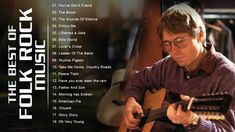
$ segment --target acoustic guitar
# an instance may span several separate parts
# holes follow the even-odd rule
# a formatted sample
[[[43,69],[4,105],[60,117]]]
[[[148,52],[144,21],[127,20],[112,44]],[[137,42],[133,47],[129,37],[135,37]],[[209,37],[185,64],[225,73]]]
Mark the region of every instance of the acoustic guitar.
[[[224,120],[225,118],[224,114],[227,112],[230,106],[232,100],[232,96],[226,93],[218,93],[214,94],[209,94],[201,96],[196,97],[192,97],[190,100],[186,101],[181,101],[174,103],[178,105],[181,104],[184,111],[189,110],[193,111],[194,112],[199,115],[199,117],[209,120]],[[164,106],[164,107],[157,109],[153,109],[155,110],[148,109],[144,111],[144,117],[141,118],[140,122],[138,127],[139,127],[138,131],[148,132],[151,131],[151,128],[146,128],[146,123],[154,121],[166,117],[166,113],[168,106]],[[131,131],[125,126],[124,122],[122,122],[119,128],[119,132],[127,132]]]

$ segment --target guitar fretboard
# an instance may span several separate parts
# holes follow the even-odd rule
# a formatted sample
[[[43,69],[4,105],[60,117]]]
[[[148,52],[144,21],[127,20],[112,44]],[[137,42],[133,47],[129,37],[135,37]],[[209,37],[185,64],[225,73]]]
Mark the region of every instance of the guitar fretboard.
[[[161,109],[157,109],[152,111],[149,113],[147,118],[146,123],[149,122],[154,121],[154,120],[166,117],[166,113],[168,106],[164,106],[166,107],[162,107]]]

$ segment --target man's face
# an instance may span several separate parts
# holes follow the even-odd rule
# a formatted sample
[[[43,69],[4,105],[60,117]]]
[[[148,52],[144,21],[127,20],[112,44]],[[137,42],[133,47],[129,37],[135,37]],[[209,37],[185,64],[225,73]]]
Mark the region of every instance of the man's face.
[[[200,48],[202,48],[202,44],[200,43],[199,43],[198,39],[186,33],[173,34],[166,31],[164,31],[163,34],[163,40],[162,42],[163,46],[163,50],[164,50],[170,55],[173,60],[175,60],[178,65],[184,67],[190,67],[195,64],[194,63],[198,56],[200,52]]]

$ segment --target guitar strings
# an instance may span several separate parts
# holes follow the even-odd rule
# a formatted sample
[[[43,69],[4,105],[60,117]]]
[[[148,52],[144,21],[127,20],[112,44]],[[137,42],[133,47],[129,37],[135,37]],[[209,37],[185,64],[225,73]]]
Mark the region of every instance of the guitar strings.
[[[148,122],[161,118],[166,117],[166,112],[169,105],[167,105],[159,109],[157,109],[150,111],[146,120],[146,122]],[[175,103],[176,105],[185,103],[188,101],[180,101]]]
[[[162,109],[157,109],[150,112],[147,118],[146,122],[149,122],[159,118],[162,118],[166,116],[166,111],[168,107],[169,106],[165,106],[165,107],[160,108]]]

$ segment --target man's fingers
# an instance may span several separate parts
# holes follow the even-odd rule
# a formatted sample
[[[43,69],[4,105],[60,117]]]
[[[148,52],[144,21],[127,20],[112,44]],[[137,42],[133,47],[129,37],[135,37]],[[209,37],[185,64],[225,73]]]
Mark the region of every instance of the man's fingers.
[[[138,127],[139,121],[140,123],[140,118],[134,117],[139,115],[137,115],[138,113],[135,115],[133,115],[133,112],[129,111],[130,112],[126,111],[128,112],[124,113],[125,114],[124,119],[126,126],[131,129],[137,129]]]
[[[127,103],[125,107],[124,116],[124,123],[125,123],[127,128],[132,129],[137,129],[143,112],[142,108],[136,101],[134,97],[130,97],[129,99],[128,97]]]
[[[170,104],[167,110],[167,114],[168,118],[172,119],[173,121],[172,117],[173,118],[176,113],[176,105],[175,104],[171,104],[171,106]]]
[[[186,95],[181,95],[183,94],[180,95],[181,99],[185,101],[190,100],[190,97]]]
[[[138,115],[136,116],[139,118],[143,117],[144,116],[143,111],[141,107],[137,107],[136,110]]]
[[[125,123],[127,127],[131,129],[135,129],[139,127],[138,126],[140,120],[139,119],[135,119],[132,114],[133,113],[128,113],[126,116],[129,118],[124,118]]]
[[[182,111],[182,105],[178,105],[176,113],[177,116],[179,116]]]
[[[138,124],[134,123],[130,123],[132,122],[126,118],[124,120],[127,127],[131,129],[134,129],[138,127]]]

